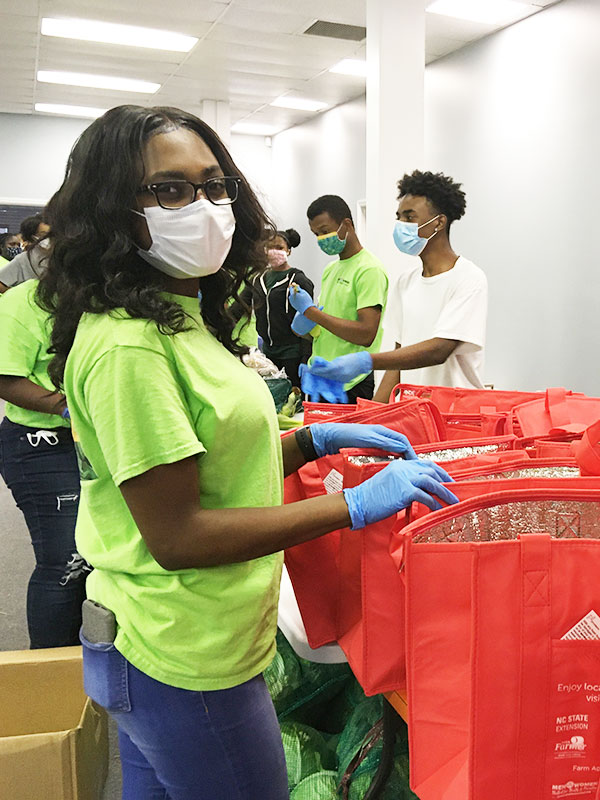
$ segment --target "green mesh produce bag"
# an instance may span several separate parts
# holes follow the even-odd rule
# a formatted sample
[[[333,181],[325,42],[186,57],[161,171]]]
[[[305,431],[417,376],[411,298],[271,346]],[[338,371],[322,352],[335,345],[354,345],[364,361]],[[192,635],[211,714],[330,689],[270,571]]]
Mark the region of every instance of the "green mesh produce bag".
[[[317,664],[298,657],[282,634],[278,632],[276,657],[264,675],[273,699],[280,723],[287,765],[290,800],[341,800],[344,796],[351,800],[362,800],[378,768],[382,749],[382,740],[377,740],[361,761],[360,759],[372,737],[370,733],[382,715],[382,697],[366,697],[346,664]],[[406,727],[402,726],[397,736],[394,766],[381,798],[385,800],[418,800],[408,786],[408,753]],[[362,749],[358,764],[341,787],[345,772]]]
[[[285,404],[292,390],[292,383],[286,378],[264,378],[273,398],[277,412],[279,412],[284,404]]]

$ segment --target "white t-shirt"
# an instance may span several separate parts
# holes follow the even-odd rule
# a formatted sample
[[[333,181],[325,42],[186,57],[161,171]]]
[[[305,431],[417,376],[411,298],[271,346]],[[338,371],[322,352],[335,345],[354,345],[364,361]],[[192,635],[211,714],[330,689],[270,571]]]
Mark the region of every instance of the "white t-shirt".
[[[460,256],[452,269],[432,277],[423,277],[421,265],[401,275],[396,285],[390,317],[387,322],[395,336],[396,342],[404,347],[434,338],[447,338],[461,342],[443,364],[411,370],[402,370],[402,382],[423,385],[431,385],[472,388],[483,388],[481,377],[487,318],[487,280],[483,271],[470,261]]]

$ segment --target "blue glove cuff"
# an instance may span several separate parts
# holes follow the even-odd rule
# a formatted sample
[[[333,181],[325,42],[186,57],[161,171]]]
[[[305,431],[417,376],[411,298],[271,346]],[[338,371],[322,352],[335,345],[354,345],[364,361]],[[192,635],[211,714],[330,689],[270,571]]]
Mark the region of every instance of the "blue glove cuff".
[[[299,312],[296,312],[293,320],[291,326],[292,331],[298,335],[302,336],[308,334],[316,325],[316,323],[309,319]]]
[[[366,351],[361,351],[356,354],[359,361],[360,367],[364,373],[370,373],[373,369],[373,361],[372,357],[370,353]]]
[[[344,496],[349,512],[351,520],[351,530],[356,530],[365,528],[367,524],[362,507],[358,490],[359,487],[343,489]]]
[[[325,430],[322,423],[315,423],[309,426],[309,428],[311,434],[313,447],[319,458],[328,454],[326,443]]]

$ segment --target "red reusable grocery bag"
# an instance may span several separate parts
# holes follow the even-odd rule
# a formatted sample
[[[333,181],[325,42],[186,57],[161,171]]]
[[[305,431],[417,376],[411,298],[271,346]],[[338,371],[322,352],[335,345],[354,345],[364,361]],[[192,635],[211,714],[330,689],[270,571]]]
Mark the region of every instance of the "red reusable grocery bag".
[[[513,433],[512,411],[482,411],[478,413],[453,413],[445,412],[441,414],[446,426],[446,432],[448,439],[459,440],[470,438],[492,436],[500,436]]]
[[[494,455],[514,450],[517,440],[513,434],[509,436],[476,438],[459,441],[442,441],[431,444],[416,444],[414,448],[416,453],[420,457],[432,460],[444,466],[447,470],[451,467],[468,466],[471,462],[475,466],[480,455]]]
[[[380,424],[405,434],[413,445],[445,439],[445,425],[441,415],[436,406],[428,401],[414,398],[394,405],[375,403],[364,405],[360,408],[350,405],[340,405],[321,403],[304,403],[305,412],[304,419],[305,424],[333,421],[343,423]]]
[[[394,404],[377,404],[371,407],[367,407],[345,416],[337,421],[345,423],[380,424],[406,435],[413,446],[439,441],[446,439],[445,423],[437,407],[429,401],[415,398]]]
[[[547,389],[544,398],[518,405],[514,411],[524,437],[535,437],[567,433],[580,434],[590,425],[600,419],[600,398],[595,398],[578,395],[573,395],[562,388]]]
[[[286,550],[285,561],[304,624],[310,646],[316,648],[336,640],[337,636],[336,620],[338,595],[337,570],[340,536],[348,531],[338,530]],[[342,487],[343,457],[339,454],[324,457],[308,463],[284,480],[284,503],[289,503],[340,491]]]
[[[545,459],[530,457],[523,451],[513,451],[509,454],[514,456],[514,460],[504,459],[491,460],[486,464],[486,456],[481,456],[476,466],[452,468],[452,477],[457,481],[482,480],[488,478],[503,479],[534,478],[579,477],[580,471],[574,459],[570,458],[563,458]]]
[[[544,393],[480,389],[457,388],[434,386],[426,386],[407,384],[399,384],[391,391],[390,402],[416,397],[430,400],[437,405],[441,412],[453,414],[465,413],[470,414],[479,414],[486,411],[491,413],[511,411],[515,406],[529,401],[544,398]]]
[[[286,564],[306,630],[309,644],[314,648],[336,640],[337,636],[336,622],[337,618],[339,539],[343,532],[336,531],[319,538],[288,549],[285,555]],[[336,421],[342,423],[349,421],[365,424],[382,424],[394,430],[403,432],[412,443],[423,444],[438,441],[443,433],[443,422],[436,408],[429,401],[414,399],[393,405],[379,404],[348,415]],[[285,479],[285,503],[293,502],[342,490],[342,455],[333,456],[328,456],[305,465]]]
[[[314,423],[336,421],[340,421],[340,418],[353,413],[357,411],[357,405],[353,404],[338,404],[303,401],[304,417],[304,424],[306,425]]]
[[[339,551],[337,567],[338,588],[337,641],[342,648],[355,675],[367,695],[405,688],[404,629],[404,589],[401,578],[390,554],[391,533],[406,523],[404,512],[357,531],[346,531],[338,540]],[[394,456],[375,450],[349,449],[342,451],[344,459],[343,471],[345,488],[359,485],[385,467]],[[495,482],[489,476],[485,486],[478,482],[462,486],[453,484],[449,487],[462,499],[491,489]],[[513,455],[517,460],[503,462],[507,470],[529,467],[532,461],[524,452],[510,451],[502,455]],[[553,464],[547,468],[548,477],[579,475],[579,470],[573,465],[566,468]],[[489,456],[478,456],[482,461],[481,469],[485,472],[492,469]],[[540,465],[533,465],[530,472],[522,475],[544,475]],[[522,477],[518,472],[499,473],[499,477]],[[472,460],[468,477],[473,478],[477,472]],[[430,512],[425,506],[413,506],[423,513]],[[501,462],[496,459],[496,470]],[[596,480],[591,485],[600,485]]]
[[[593,626],[580,622],[592,612],[600,613],[600,489],[571,488],[579,481],[557,480],[554,488],[513,489],[480,496],[423,517],[400,531],[394,556],[401,568],[406,588],[406,630],[411,786],[421,800],[545,800],[574,797],[589,800],[600,799],[600,640],[564,638],[579,624],[586,636]]]
[[[588,428],[584,433],[581,440],[573,443],[572,448],[576,459],[581,469],[582,474],[587,475],[600,475],[600,420]]]

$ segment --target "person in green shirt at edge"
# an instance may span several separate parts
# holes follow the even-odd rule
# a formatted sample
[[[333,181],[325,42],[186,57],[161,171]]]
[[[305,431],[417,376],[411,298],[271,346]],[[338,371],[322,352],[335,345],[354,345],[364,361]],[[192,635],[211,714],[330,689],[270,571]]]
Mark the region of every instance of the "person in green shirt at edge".
[[[372,354],[379,351],[383,334],[381,322],[387,300],[388,278],[382,263],[361,245],[355,230],[351,212],[346,202],[338,195],[324,195],[312,202],[307,210],[310,228],[317,238],[318,246],[329,255],[336,255],[340,257],[326,266],[322,278],[321,292],[317,304],[304,290],[294,287],[290,291],[290,304],[310,322],[302,330],[319,325],[319,329],[314,339],[312,359],[319,357],[330,361],[337,357],[364,350]],[[355,402],[358,397],[372,399],[374,391],[374,375],[372,371],[355,377],[344,385],[349,403]]]
[[[35,566],[28,583],[26,614],[31,649],[78,645],[81,622],[81,605],[85,597],[85,564],[75,551],[75,528],[80,488],[79,473],[64,394],[56,391],[48,374],[50,334],[49,314],[34,301],[38,281],[29,280],[0,297],[0,398],[6,401],[5,416],[0,425],[0,473],[25,519],[33,547]]]
[[[53,314],[51,378],[64,389],[78,444],[82,490],[76,533],[78,549],[91,565],[81,632],[85,692],[111,714],[118,724],[125,800],[160,797],[178,800],[284,800],[288,792],[281,734],[262,674],[274,655],[282,550],[341,528],[359,528],[388,516],[418,498],[433,508],[456,499],[441,482],[449,478],[441,468],[417,459],[406,437],[380,426],[317,424],[280,439],[274,404],[265,382],[239,359],[245,350],[232,336],[234,322],[225,305],[265,267],[264,230],[270,224],[250,186],[215,132],[198,118],[177,108],[127,106],[110,109],[83,132],[73,147],[52,217],[54,244],[38,290],[37,301]],[[381,447],[403,455],[358,488],[282,506],[283,478],[312,459],[348,446]]]

